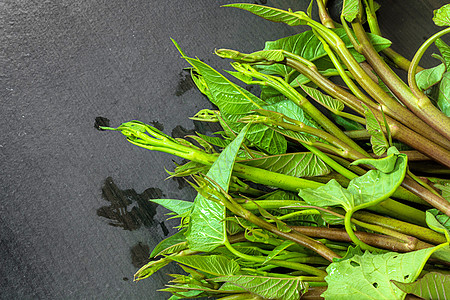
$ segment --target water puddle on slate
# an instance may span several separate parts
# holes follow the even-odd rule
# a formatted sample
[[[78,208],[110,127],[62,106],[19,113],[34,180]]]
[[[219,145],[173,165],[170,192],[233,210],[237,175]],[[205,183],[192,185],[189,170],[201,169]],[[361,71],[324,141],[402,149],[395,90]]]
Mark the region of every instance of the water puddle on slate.
[[[195,84],[191,77],[190,70],[186,69],[183,69],[179,74],[179,79],[177,87],[175,93],[176,96],[181,96],[188,91],[195,87]]]

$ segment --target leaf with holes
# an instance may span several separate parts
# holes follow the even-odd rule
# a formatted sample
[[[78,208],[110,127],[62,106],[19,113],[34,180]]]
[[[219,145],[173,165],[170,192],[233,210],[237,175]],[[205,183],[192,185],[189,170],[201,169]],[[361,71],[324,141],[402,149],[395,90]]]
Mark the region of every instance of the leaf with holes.
[[[404,283],[414,282],[419,275],[431,254],[443,245],[434,247],[402,254],[391,252],[380,254],[374,254],[366,252],[362,255],[355,255],[349,259],[338,262],[334,262],[329,265],[326,270],[329,275],[324,278],[328,284],[327,291],[321,295],[327,299],[337,299],[341,300],[350,299],[402,299],[406,296],[404,292],[391,283],[391,279]]]
[[[304,282],[297,278],[287,278],[267,277],[259,276],[237,275],[232,276],[224,276],[212,279],[215,281],[230,283],[244,289],[265,299],[295,300],[297,300],[307,291],[307,283]]]
[[[435,272],[430,272],[420,279],[414,282],[410,283],[405,283],[392,280],[395,285],[405,293],[412,294],[421,298],[426,299],[450,299],[450,275],[446,275],[441,273]]]

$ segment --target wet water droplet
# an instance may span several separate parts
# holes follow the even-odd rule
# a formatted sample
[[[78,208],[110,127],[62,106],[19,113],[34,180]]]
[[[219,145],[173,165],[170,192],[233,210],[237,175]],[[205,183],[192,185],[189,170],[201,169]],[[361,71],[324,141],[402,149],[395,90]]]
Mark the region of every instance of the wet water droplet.
[[[106,118],[99,116],[100,117],[96,117],[95,120],[94,127],[98,130],[103,130],[99,128],[101,127],[109,127],[110,125],[110,120]]]

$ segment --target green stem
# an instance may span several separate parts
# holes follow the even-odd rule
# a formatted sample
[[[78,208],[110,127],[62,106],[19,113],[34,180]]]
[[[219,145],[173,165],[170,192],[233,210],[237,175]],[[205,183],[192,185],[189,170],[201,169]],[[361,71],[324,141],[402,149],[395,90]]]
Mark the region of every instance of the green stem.
[[[405,103],[409,108],[426,121],[436,130],[448,139],[450,139],[450,119],[431,103],[427,96],[418,88],[415,78],[417,65],[427,49],[433,44],[435,40],[448,33],[450,33],[450,27],[449,27],[435,34],[422,44],[423,45],[419,48],[411,62],[408,73],[408,83],[412,93],[415,97],[411,99],[417,99],[415,104],[410,101],[406,101]]]
[[[324,271],[318,269],[304,264],[293,262],[283,261],[285,260],[272,259],[269,263],[282,267],[305,272],[323,278],[327,275]],[[240,252],[234,248],[227,240],[224,244],[228,250],[233,254],[238,257],[246,260],[263,264],[267,259],[264,257],[248,255]]]
[[[353,231],[351,222],[351,218],[354,210],[350,210],[346,212],[344,221],[345,229],[347,233],[352,241],[354,243],[359,246],[362,250],[366,250],[374,252],[380,252],[380,249],[370,246],[363,242],[357,237]]]
[[[319,12],[319,17],[321,21],[322,24],[328,28],[335,28],[333,20],[331,18],[328,13],[325,3],[321,0],[316,0]]]
[[[402,233],[406,235],[413,236],[425,241],[429,242],[433,244],[441,244],[447,242],[444,236],[432,230],[425,227],[420,226],[392,218],[386,217],[363,211],[359,211],[354,213],[354,218],[369,223],[382,226]]]
[[[450,142],[438,133],[430,128],[430,126],[437,130],[435,123],[436,119],[429,117],[426,118],[417,104],[417,98],[404,82],[389,67],[381,58],[370,42],[361,24],[359,23],[352,23],[353,28],[357,37],[361,44],[362,53],[375,71],[390,89],[412,112],[408,110],[393,99],[386,95],[388,97],[377,98],[386,106],[397,115],[399,115],[398,119],[395,115],[390,115],[415,131],[427,137],[442,146],[450,149]],[[450,137],[450,120],[447,129],[447,139]],[[410,67],[414,67],[412,63]],[[414,72],[415,75],[415,70],[411,70]],[[443,125],[443,123],[438,124]]]

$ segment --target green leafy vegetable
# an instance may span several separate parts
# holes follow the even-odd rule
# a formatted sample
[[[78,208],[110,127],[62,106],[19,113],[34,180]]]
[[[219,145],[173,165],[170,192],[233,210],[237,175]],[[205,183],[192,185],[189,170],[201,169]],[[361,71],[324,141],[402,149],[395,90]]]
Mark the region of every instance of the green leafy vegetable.
[[[414,282],[410,283],[405,283],[396,281],[392,281],[399,289],[406,293],[415,295],[424,299],[430,300],[435,299],[445,299],[450,297],[450,275],[445,275],[440,273],[434,272],[430,272],[420,279]]]
[[[450,26],[450,4],[447,4],[436,10],[433,11],[434,15],[433,19],[434,23],[438,26]]]

